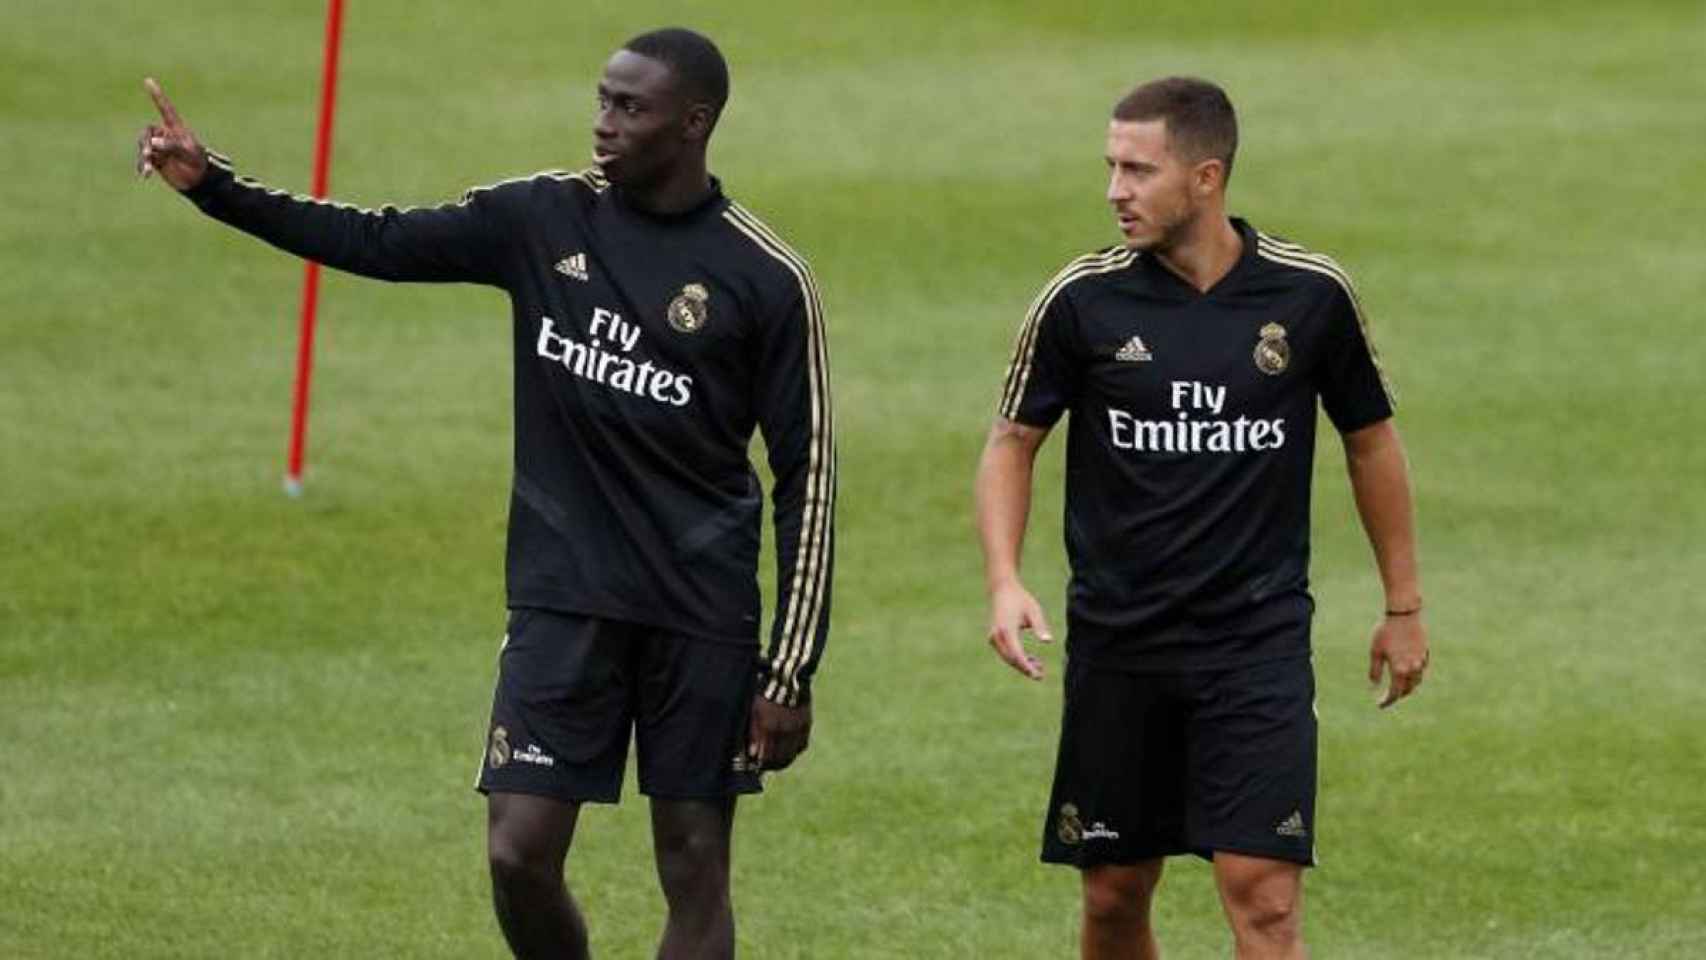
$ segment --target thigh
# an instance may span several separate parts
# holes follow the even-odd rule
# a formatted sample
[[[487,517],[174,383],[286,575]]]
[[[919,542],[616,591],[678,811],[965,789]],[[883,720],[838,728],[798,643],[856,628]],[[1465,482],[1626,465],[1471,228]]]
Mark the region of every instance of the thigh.
[[[511,613],[508,633],[500,657],[486,750],[477,787],[482,792],[535,794],[567,801],[615,802],[619,796],[633,714],[631,640],[623,626],[608,620],[521,608]]]
[[[1194,692],[1190,739],[1188,833],[1193,849],[1206,856],[1221,852],[1243,854],[1304,865],[1313,865],[1317,768],[1317,723],[1314,711],[1314,679],[1310,660],[1298,658],[1202,675]]]
[[[1106,864],[1133,864],[1187,851],[1184,834],[1184,725],[1174,677],[1101,671],[1068,659],[1060,739],[1049,808],[1044,820],[1042,861],[1088,867]]]
[[[755,648],[713,642],[662,632],[651,632],[639,646],[637,717],[635,727],[640,792],[654,798],[711,799],[761,792],[760,774],[748,764],[746,753],[751,702],[756,690],[758,662]]]

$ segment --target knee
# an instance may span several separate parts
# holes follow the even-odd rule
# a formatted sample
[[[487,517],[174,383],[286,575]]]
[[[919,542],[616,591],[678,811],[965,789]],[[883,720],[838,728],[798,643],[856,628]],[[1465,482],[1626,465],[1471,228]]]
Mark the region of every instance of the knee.
[[[1251,940],[1266,943],[1290,943],[1299,939],[1301,934],[1301,912],[1299,898],[1296,891],[1280,884],[1250,885],[1230,892],[1228,904],[1236,936],[1242,940]]]
[[[488,858],[490,871],[494,884],[507,889],[545,885],[561,884],[563,865],[544,844],[530,843],[527,837],[515,831],[492,829],[488,834]]]
[[[728,862],[727,848],[720,837],[711,831],[686,830],[664,832],[655,837],[657,864],[665,887],[693,886],[703,893],[711,892],[710,888],[726,885]]]
[[[1086,921],[1093,924],[1126,927],[1144,927],[1149,923],[1150,904],[1158,878],[1143,870],[1101,868],[1085,871],[1083,887],[1083,910]]]

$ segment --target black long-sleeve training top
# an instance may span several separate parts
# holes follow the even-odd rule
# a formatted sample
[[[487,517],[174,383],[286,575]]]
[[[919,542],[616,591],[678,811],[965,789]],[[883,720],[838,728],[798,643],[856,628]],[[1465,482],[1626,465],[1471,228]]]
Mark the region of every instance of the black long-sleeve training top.
[[[544,173],[471,190],[460,202],[431,208],[367,210],[290,195],[234,174],[227,158],[210,153],[207,175],[184,194],[208,215],[297,255],[358,275],[393,281],[468,282],[500,287],[512,298],[514,352],[514,466],[506,566],[508,603],[649,624],[715,642],[757,645],[760,609],[757,575],[763,494],[747,453],[755,427],[762,432],[772,472],[778,582],[763,694],[775,703],[803,703],[827,637],[832,573],[836,466],[824,321],[814,280],[806,263],[756,217],[723,195],[716,180],[703,203],[679,215],[656,216],[634,207],[596,171]]]

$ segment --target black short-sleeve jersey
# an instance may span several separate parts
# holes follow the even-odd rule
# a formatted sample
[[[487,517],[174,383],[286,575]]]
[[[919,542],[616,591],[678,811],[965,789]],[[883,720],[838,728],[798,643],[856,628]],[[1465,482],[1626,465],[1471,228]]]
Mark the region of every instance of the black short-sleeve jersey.
[[[289,195],[234,174],[227,159],[213,154],[206,178],[186,195],[207,214],[298,255],[353,273],[394,281],[475,282],[505,289],[512,303],[514,362],[514,471],[507,553],[507,602],[650,624],[713,641],[756,644],[761,602],[756,579],[763,498],[747,452],[755,428],[763,433],[773,474],[778,590],[764,695],[787,705],[804,701],[828,631],[836,472],[824,322],[815,282],[805,262],[750,212],[725,197],[716,181],[703,203],[677,216],[653,216],[631,205],[595,171],[540,174],[470,191],[461,202],[431,208],[366,210]]]
[[[1112,666],[1150,670],[1205,669],[1306,654],[1312,601],[1308,591],[1310,491],[1317,399],[1339,431],[1351,432],[1391,416],[1392,400],[1350,281],[1332,260],[1233,221],[1245,248],[1231,271],[1209,291],[1199,292],[1148,255],[1116,246],[1072,261],[1042,289],[1020,331],[1000,404],[1001,417],[1046,428],[1070,412],[1066,460],[1065,537],[1072,570],[1068,606],[1072,654]]]

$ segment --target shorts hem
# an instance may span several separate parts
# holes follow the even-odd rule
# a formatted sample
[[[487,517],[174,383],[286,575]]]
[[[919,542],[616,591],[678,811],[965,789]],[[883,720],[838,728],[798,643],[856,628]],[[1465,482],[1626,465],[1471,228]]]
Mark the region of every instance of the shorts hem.
[[[482,783],[475,786],[475,792],[488,796],[495,793],[540,796],[565,802],[615,805],[620,803],[620,791],[576,790],[572,788],[555,788],[533,785],[490,785]]]
[[[715,800],[741,796],[763,794],[763,787],[759,784],[735,786],[721,791],[685,791],[640,789],[638,793],[651,799],[666,800]]]
[[[1084,855],[1058,855],[1044,849],[1039,858],[1042,863],[1086,869],[1103,866],[1129,866],[1145,861],[1190,854],[1194,850],[1184,847],[1170,847],[1134,853],[1123,851],[1110,851],[1106,854]]]
[[[1272,849],[1264,849],[1248,844],[1226,844],[1206,843],[1195,849],[1197,855],[1211,861],[1216,853],[1227,853],[1292,863],[1311,868],[1317,865],[1313,853],[1301,855],[1293,851],[1283,851]]]

